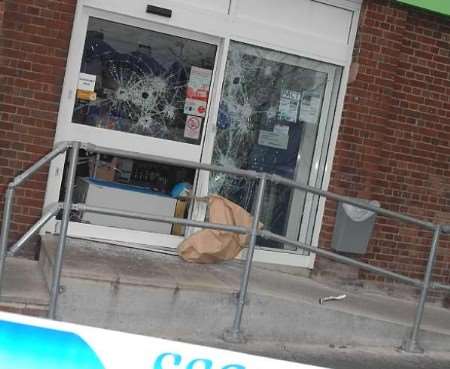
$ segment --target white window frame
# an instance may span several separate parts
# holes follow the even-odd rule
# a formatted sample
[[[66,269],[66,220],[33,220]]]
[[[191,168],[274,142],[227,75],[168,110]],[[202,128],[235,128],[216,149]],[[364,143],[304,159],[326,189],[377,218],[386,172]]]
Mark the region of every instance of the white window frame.
[[[322,182],[317,184],[312,176],[309,184],[319,185],[324,191],[328,188],[349,73],[362,0],[310,0],[347,9],[354,13],[347,43],[334,42],[300,31],[286,31],[279,38],[276,26],[272,24],[262,24],[238,18],[235,12],[237,0],[230,0],[230,6],[223,12],[204,9],[188,5],[188,2],[180,0],[156,0],[151,3],[175,10],[171,19],[145,13],[146,4],[139,0],[116,1],[106,0],[79,0],[77,5],[59,114],[55,142],[70,139],[80,139],[89,141],[85,133],[73,134],[73,129],[66,127],[71,118],[74,98],[73,89],[78,77],[88,18],[86,14],[100,16],[107,13],[110,19],[124,23],[144,27],[150,24],[155,31],[169,28],[171,34],[176,29],[182,30],[182,36],[192,35],[194,39],[200,34],[203,40],[221,40],[218,44],[218,51],[213,79],[218,85],[212,87],[209,108],[209,121],[213,123],[217,120],[221,89],[230,40],[234,40],[253,44],[259,46],[344,67],[338,93],[335,113],[333,117],[330,142]],[[261,251],[255,260],[310,268],[314,266],[315,254],[293,258],[292,253]],[[59,195],[64,158],[60,158],[51,165],[45,201],[46,205],[56,202]],[[201,162],[210,162],[214,143],[215,124],[208,124],[203,131]],[[321,198],[318,203],[318,208],[313,223],[312,245],[317,247],[324,211],[325,199]],[[205,194],[207,190],[204,172],[200,172],[199,178],[198,195]],[[158,237],[149,238],[144,235],[134,238],[140,243],[153,244]],[[76,230],[74,225],[72,235],[88,235],[84,230]],[[55,221],[44,228],[44,231],[55,231]],[[198,216],[202,213],[201,209],[194,209],[194,215]],[[296,45],[291,45],[293,36],[298,41]],[[179,242],[179,238],[171,241],[172,245]],[[265,41],[260,41],[263,34]]]

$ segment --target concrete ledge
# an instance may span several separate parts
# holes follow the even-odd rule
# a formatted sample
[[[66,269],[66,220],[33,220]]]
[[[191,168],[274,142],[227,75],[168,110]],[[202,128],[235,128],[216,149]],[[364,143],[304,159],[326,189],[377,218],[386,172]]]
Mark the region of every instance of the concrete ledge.
[[[37,317],[47,318],[48,313],[48,306],[38,305],[20,303],[16,303],[0,302],[0,311],[26,315]]]
[[[47,306],[49,298],[48,292],[42,271],[37,261],[30,260],[22,258],[11,257],[6,259],[6,265],[4,277],[4,285],[2,291],[1,301],[11,303],[21,303]]]
[[[2,295],[0,299],[0,310],[34,316],[43,317],[47,316],[49,296],[47,288],[44,279],[42,271],[38,264],[38,262],[22,258],[13,258],[7,258],[4,279],[4,285],[2,291]]]
[[[207,344],[222,342],[223,331],[231,326],[235,309],[234,294],[238,289],[242,265],[239,261],[215,265],[198,265],[185,263],[177,257],[78,240],[69,240],[62,277],[65,292],[61,295],[57,314],[60,319],[85,324],[143,334]],[[333,345],[398,346],[409,330],[414,317],[415,303],[382,296],[347,292],[348,297],[342,301],[319,305],[318,298],[343,293],[342,291],[301,276],[255,267],[252,273],[249,288],[249,302],[244,313],[242,328],[250,344],[269,344],[275,342],[286,344],[296,344],[300,343]],[[450,345],[450,311],[432,306],[427,306],[420,343],[427,349],[447,350]],[[43,241],[41,261],[48,279],[55,249],[56,240],[49,238]]]

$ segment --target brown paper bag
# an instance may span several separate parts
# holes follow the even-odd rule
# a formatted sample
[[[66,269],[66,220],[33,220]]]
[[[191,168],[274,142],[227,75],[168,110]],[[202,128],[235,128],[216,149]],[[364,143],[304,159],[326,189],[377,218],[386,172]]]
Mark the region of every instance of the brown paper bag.
[[[248,243],[248,235],[244,234],[239,234],[225,231],[205,229],[195,233],[189,237],[178,246],[178,254],[186,261],[200,263],[214,263],[235,258]],[[241,226],[247,228],[251,227],[253,219],[251,215],[244,209],[238,205],[218,195],[212,195],[209,199],[209,222],[214,223]]]

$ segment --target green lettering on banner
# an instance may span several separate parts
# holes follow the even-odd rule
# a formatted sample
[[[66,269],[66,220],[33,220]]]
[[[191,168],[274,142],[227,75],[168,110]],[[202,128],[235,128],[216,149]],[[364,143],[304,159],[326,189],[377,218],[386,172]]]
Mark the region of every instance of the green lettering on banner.
[[[446,15],[450,15],[450,0],[396,0],[399,2],[419,7]]]

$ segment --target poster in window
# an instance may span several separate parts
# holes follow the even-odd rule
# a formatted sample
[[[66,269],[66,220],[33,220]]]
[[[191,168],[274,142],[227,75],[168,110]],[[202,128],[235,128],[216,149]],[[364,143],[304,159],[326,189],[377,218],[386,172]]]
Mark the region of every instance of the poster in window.
[[[186,121],[184,133],[184,137],[187,138],[195,139],[199,139],[200,135],[202,119],[201,117],[194,116],[188,115],[186,119]]]
[[[193,66],[191,69],[191,71],[187,88],[185,104],[184,109],[184,114],[194,115],[200,117],[204,117],[206,113],[206,110],[208,98],[211,79],[212,75],[212,71],[210,70]]]
[[[279,108],[279,115],[280,119],[290,122],[296,122],[300,103],[301,96],[301,92],[286,89],[282,89],[281,94]]]
[[[302,99],[300,111],[300,120],[311,124],[315,124],[318,122],[320,115],[322,102],[322,98],[320,93],[309,93],[303,95]]]

